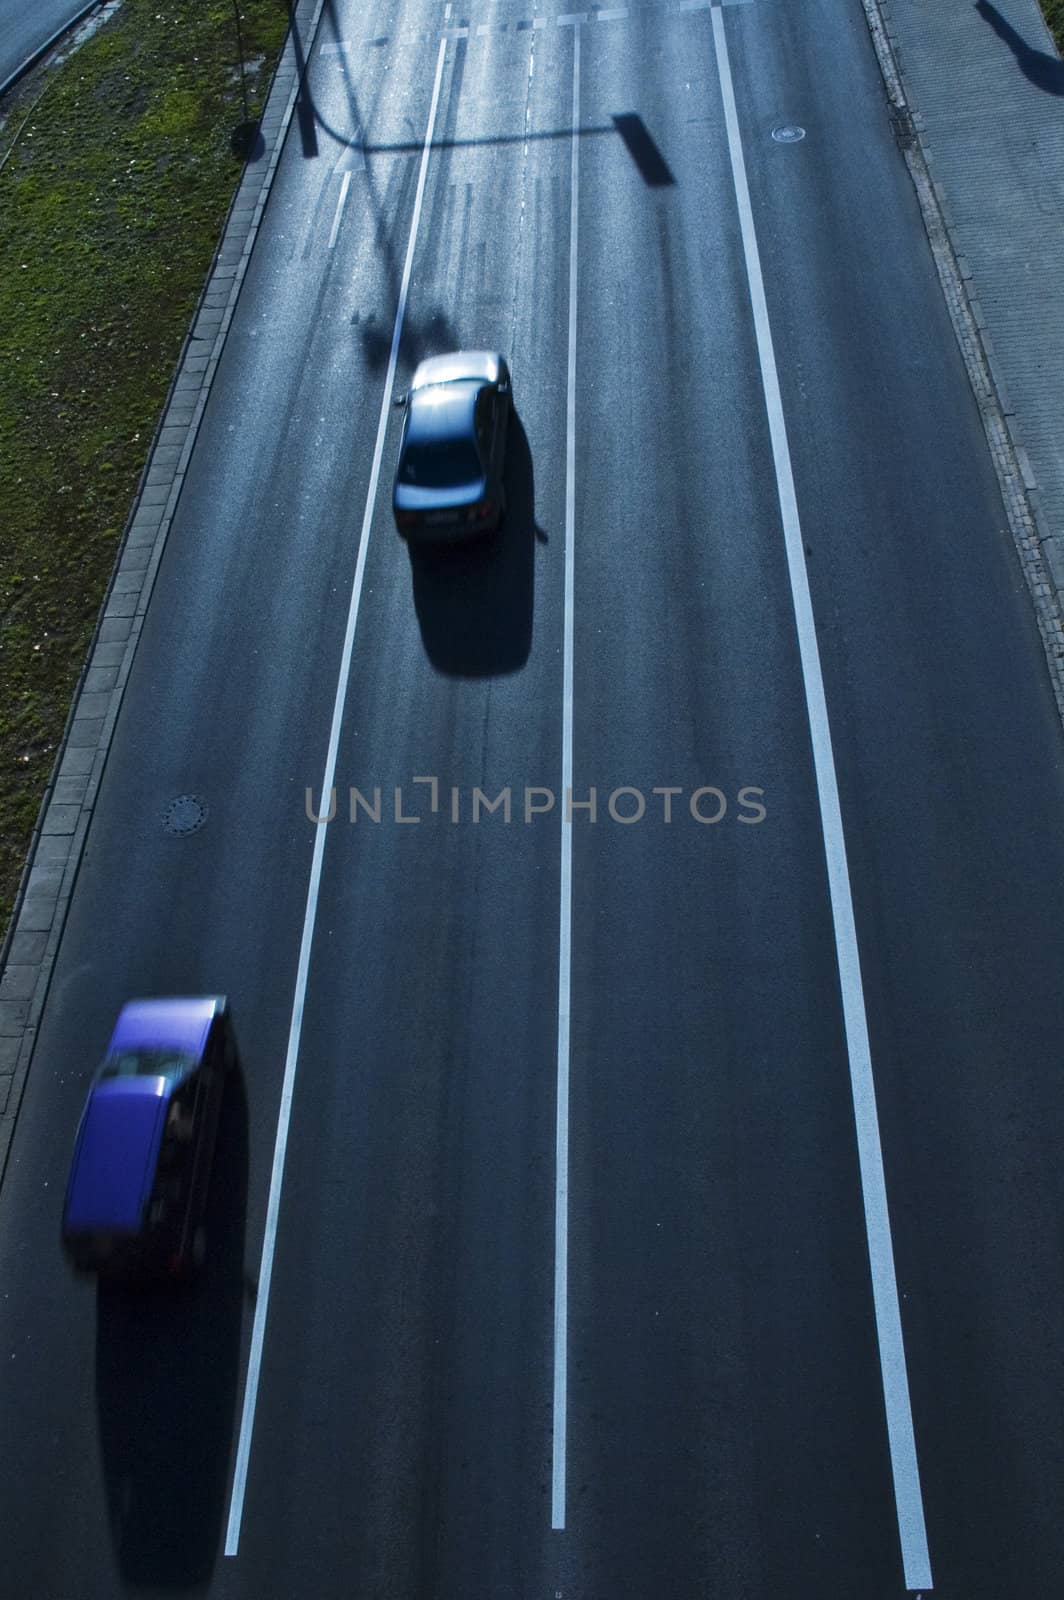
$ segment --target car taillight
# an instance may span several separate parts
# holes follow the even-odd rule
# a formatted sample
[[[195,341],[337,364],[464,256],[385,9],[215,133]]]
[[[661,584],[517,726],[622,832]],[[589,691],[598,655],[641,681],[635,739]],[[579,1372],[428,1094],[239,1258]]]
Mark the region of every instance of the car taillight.
[[[467,520],[471,522],[485,521],[495,513],[495,503],[489,500],[482,500],[470,508],[467,514]]]

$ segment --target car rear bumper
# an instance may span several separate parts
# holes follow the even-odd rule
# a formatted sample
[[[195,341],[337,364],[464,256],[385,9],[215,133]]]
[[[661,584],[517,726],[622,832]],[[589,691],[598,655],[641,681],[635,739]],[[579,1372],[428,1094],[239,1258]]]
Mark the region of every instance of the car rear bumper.
[[[163,1230],[101,1235],[79,1231],[62,1233],[61,1244],[70,1266],[81,1277],[91,1276],[105,1281],[132,1283],[172,1279],[188,1275],[193,1265],[192,1254],[193,1226],[199,1219],[187,1213],[179,1225]]]

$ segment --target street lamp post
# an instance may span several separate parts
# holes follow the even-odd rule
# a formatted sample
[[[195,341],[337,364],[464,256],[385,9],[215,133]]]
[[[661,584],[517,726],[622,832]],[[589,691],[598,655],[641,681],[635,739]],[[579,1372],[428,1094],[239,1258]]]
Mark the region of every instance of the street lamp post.
[[[244,120],[232,132],[230,140],[232,150],[243,159],[247,159],[254,149],[258,139],[258,124],[250,118],[247,95],[245,63],[240,11],[240,0],[233,0],[239,56],[243,113]]]

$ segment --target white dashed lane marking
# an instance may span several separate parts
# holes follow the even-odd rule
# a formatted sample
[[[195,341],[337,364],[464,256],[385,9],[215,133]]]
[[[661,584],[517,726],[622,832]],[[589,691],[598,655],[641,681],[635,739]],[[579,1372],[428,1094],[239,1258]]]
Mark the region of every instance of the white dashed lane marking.
[[[511,31],[518,32],[543,29],[553,26],[569,26],[637,19],[640,15],[677,14],[749,4],[752,0],[669,0],[663,5],[622,6],[559,14],[551,17],[537,16],[512,22],[482,23],[393,36],[378,36],[365,40],[349,39],[322,43],[320,53],[325,56],[340,55],[347,51],[354,52],[391,43],[437,42],[440,37],[451,38],[484,37]]]
[[[334,248],[350,183],[351,172],[345,172],[343,176],[340,193],[329,239],[328,246],[330,250]]]

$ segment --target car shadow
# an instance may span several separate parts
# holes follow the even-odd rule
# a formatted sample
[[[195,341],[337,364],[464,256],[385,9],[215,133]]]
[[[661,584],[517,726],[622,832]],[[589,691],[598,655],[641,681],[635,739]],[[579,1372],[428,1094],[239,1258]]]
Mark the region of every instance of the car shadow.
[[[176,1591],[206,1586],[217,1555],[225,1507],[235,1417],[245,1285],[243,1264],[248,1164],[248,1117],[245,1085],[239,1066],[230,1073],[224,1090],[206,1218],[207,1260],[200,1274],[187,1284],[134,1289],[99,1283],[97,1298],[96,1393],[103,1474],[113,1542],[120,1572],[129,1585]]]
[[[458,677],[504,676],[523,669],[531,652],[534,600],[535,495],[532,457],[525,429],[515,411],[510,421],[504,475],[508,512],[499,533],[464,545],[408,545],[414,603],[425,651],[433,667],[442,674]]]

